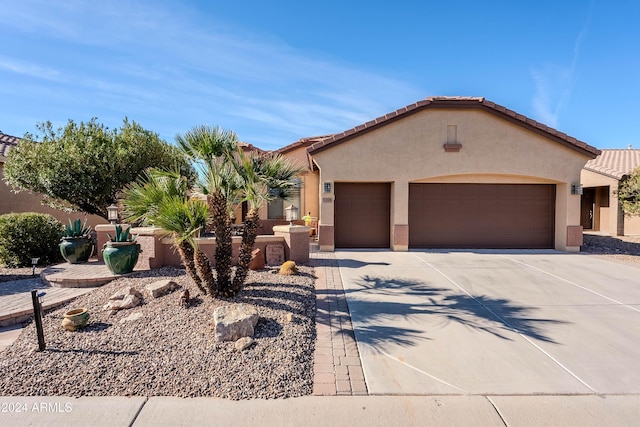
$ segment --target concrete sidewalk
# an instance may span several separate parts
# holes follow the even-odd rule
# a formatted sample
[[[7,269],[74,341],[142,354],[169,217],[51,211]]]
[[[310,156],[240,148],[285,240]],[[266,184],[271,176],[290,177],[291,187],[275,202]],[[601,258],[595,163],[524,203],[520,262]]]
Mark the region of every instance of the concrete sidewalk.
[[[321,427],[330,426],[448,426],[556,426],[571,427],[636,426],[640,417],[640,395],[616,396],[469,396],[353,396],[325,397],[315,396],[278,400],[256,400],[234,401],[211,398],[184,399],[169,397],[85,397],[81,398],[55,397],[0,397],[0,425],[7,426],[133,426],[197,426],[201,425],[278,427],[289,426]]]

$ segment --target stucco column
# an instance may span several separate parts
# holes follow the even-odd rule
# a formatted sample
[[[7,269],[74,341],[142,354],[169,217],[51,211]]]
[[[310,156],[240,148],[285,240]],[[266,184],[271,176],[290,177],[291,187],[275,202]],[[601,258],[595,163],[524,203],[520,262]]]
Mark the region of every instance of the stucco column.
[[[322,170],[319,182],[319,192],[320,214],[318,228],[318,237],[319,249],[322,251],[335,251],[334,226],[334,205],[335,201],[334,192],[334,182],[322,178]],[[329,185],[331,191],[326,191],[325,184]]]
[[[309,260],[309,235],[310,227],[293,225],[285,225],[281,226],[273,226],[274,235],[283,237],[285,242],[285,257],[290,260],[300,264],[307,263]]]
[[[392,184],[391,191],[391,217],[392,229],[391,242],[392,250],[397,251],[408,251],[409,237],[408,215],[409,183],[406,181],[397,181]]]
[[[571,194],[571,184],[564,183],[556,185],[556,233],[555,250],[574,252],[579,252],[582,244],[582,228],[580,225],[580,217],[581,199],[580,195],[575,194]]]

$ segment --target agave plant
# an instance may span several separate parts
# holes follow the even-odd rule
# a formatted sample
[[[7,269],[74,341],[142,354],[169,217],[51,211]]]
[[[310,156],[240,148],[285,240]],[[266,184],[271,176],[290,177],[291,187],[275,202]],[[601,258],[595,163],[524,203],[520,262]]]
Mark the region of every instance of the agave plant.
[[[63,237],[70,238],[87,237],[91,231],[91,227],[86,227],[86,218],[83,224],[80,219],[77,219],[72,222],[69,218],[69,224],[65,226],[64,235]]]
[[[107,235],[110,242],[116,242],[120,243],[125,242],[129,242],[129,243],[133,242],[137,239],[138,235],[130,235],[130,228],[122,229],[122,226],[116,224],[115,231],[115,236],[111,236],[108,232]]]

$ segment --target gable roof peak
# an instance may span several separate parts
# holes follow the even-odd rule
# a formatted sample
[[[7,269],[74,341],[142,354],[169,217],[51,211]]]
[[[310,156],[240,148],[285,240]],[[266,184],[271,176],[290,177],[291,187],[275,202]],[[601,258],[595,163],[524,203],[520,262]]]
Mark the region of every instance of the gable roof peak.
[[[340,133],[334,134],[311,145],[308,149],[310,155],[324,150],[357,136],[393,122],[401,118],[429,108],[477,108],[498,116],[513,123],[582,153],[593,159],[601,153],[598,149],[564,133],[536,121],[496,103],[490,101],[483,97],[457,96],[432,96],[412,104]]]

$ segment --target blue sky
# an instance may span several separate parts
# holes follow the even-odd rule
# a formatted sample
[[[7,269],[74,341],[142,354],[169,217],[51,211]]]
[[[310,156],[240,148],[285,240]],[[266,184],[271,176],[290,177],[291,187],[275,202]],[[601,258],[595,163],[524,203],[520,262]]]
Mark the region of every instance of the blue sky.
[[[276,149],[304,137],[340,132],[429,96],[482,96],[600,148],[640,148],[637,136],[640,123],[640,2],[635,0],[441,1],[287,1],[104,0],[100,1],[0,0],[0,131],[17,136],[34,131],[36,123],[48,120],[63,126],[69,118],[79,121],[95,116],[108,127],[119,127],[125,115],[172,142],[175,135],[203,123],[234,130],[242,140],[266,149]]]

